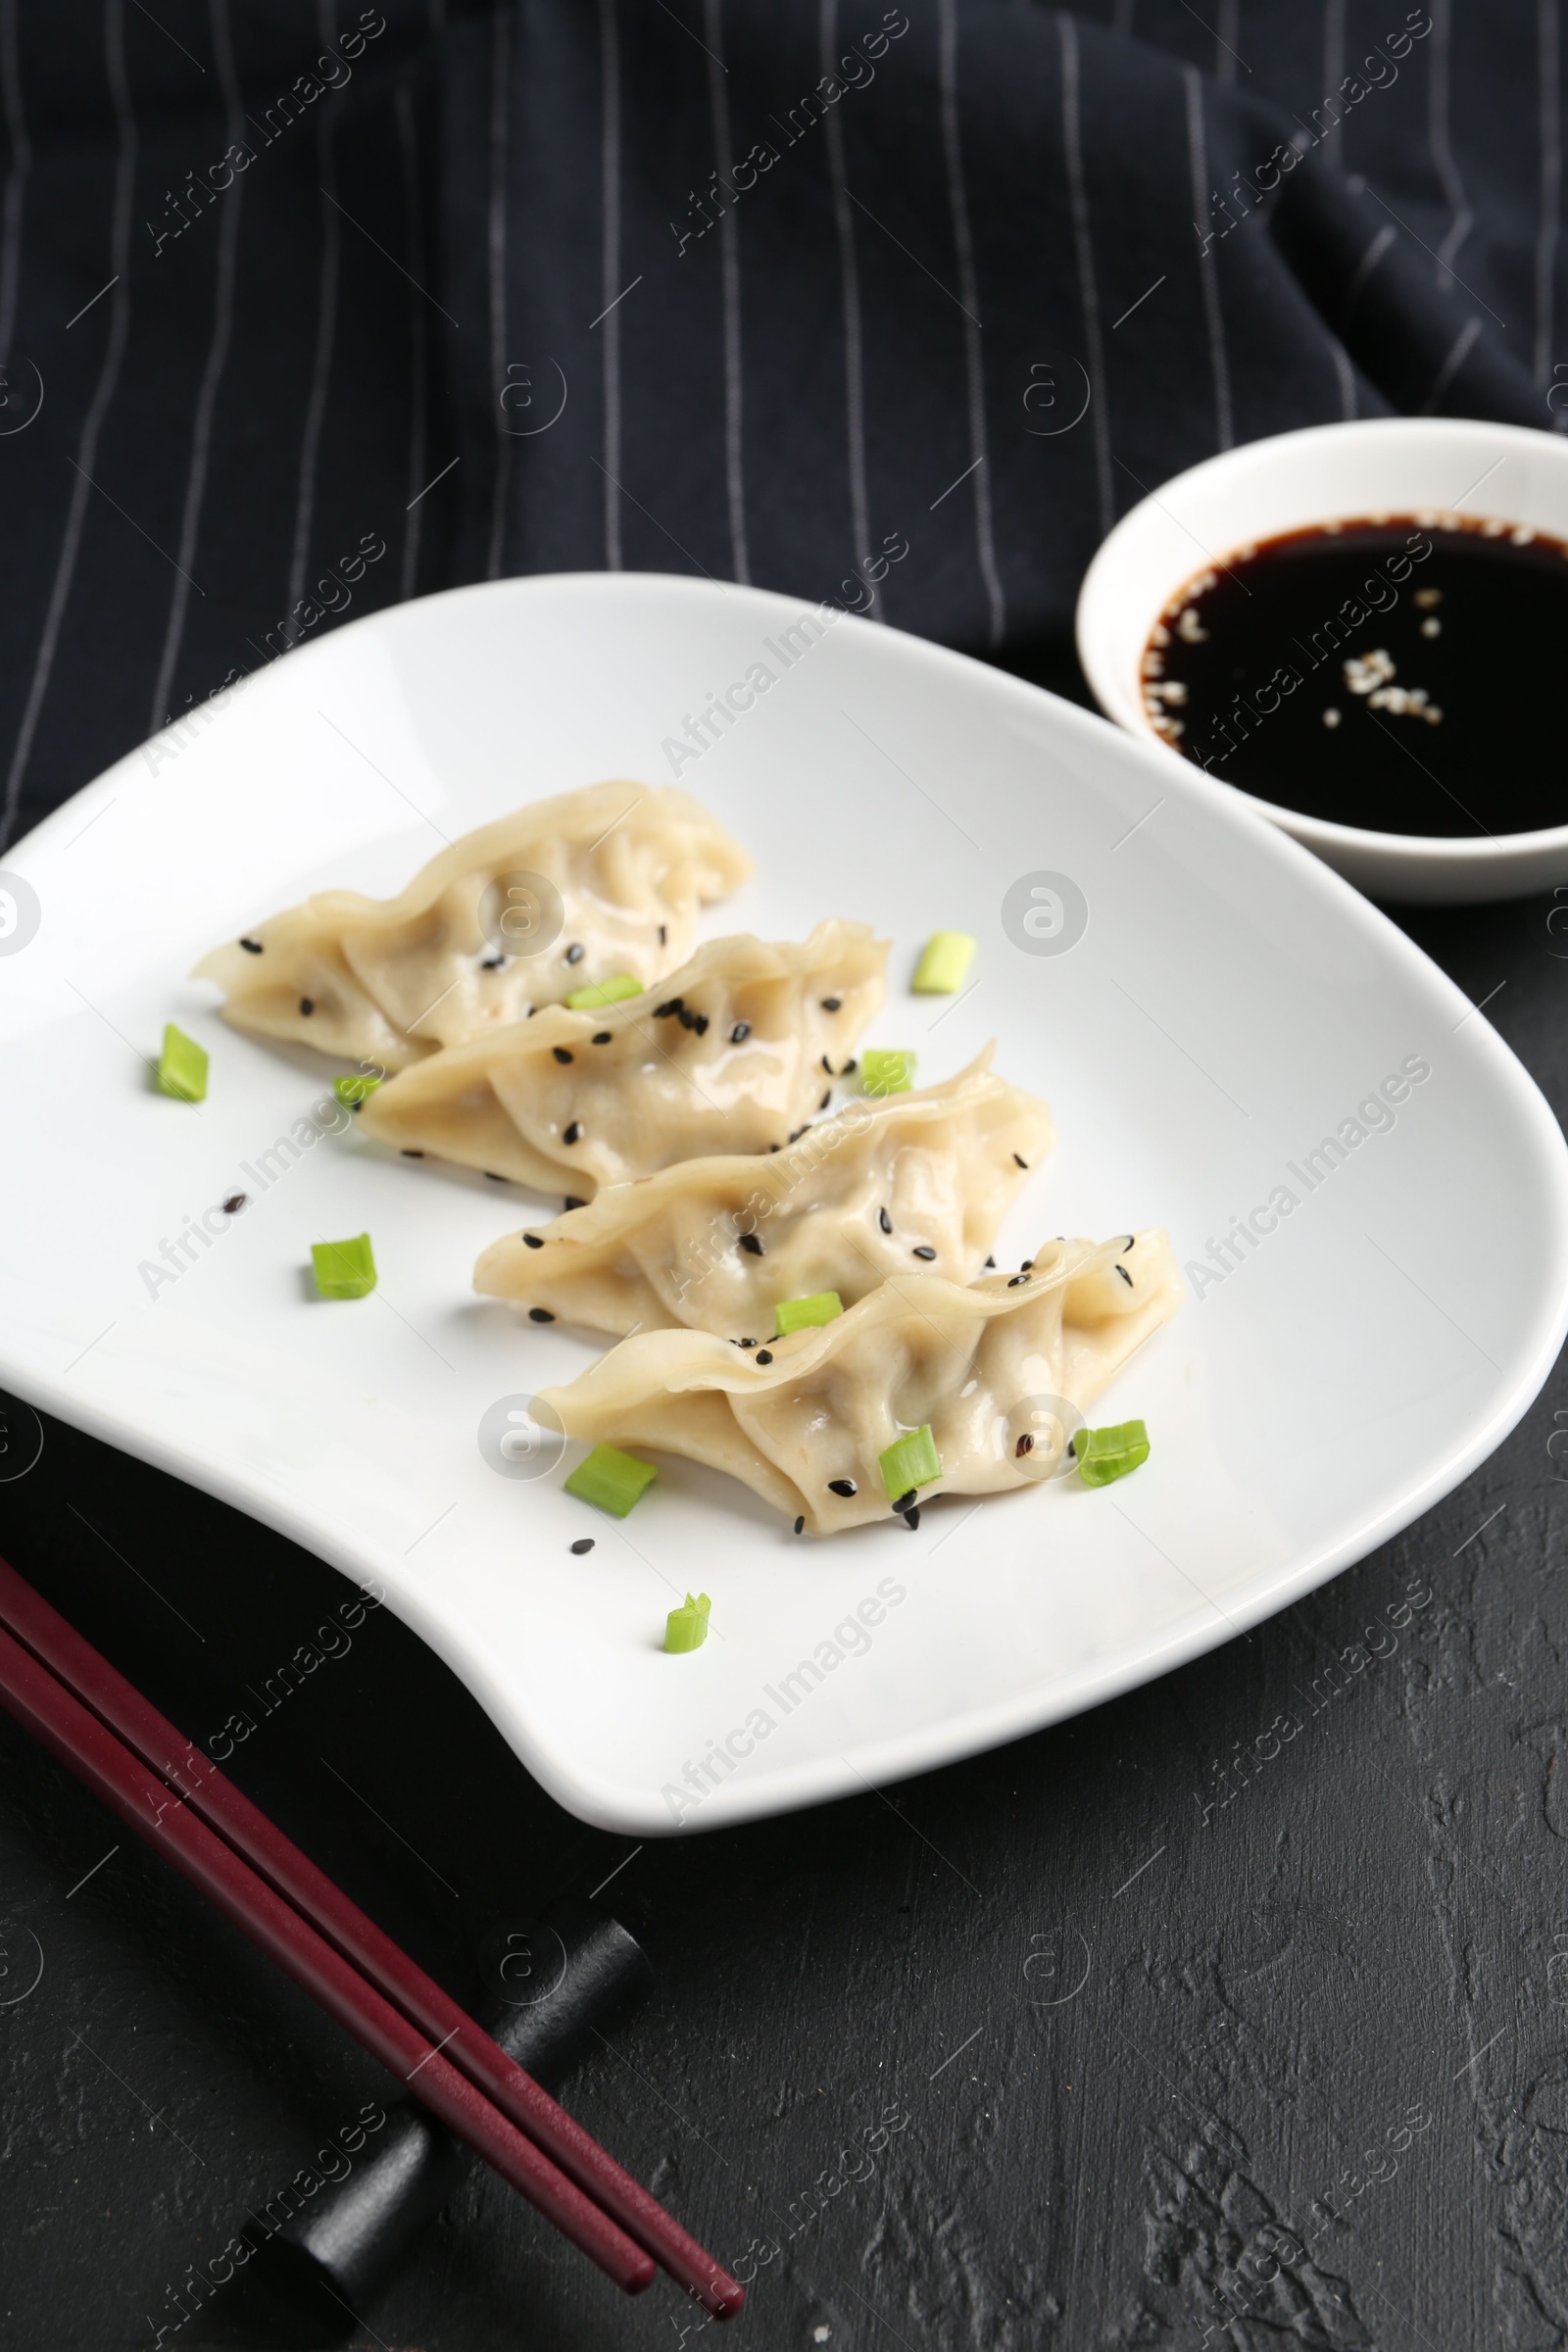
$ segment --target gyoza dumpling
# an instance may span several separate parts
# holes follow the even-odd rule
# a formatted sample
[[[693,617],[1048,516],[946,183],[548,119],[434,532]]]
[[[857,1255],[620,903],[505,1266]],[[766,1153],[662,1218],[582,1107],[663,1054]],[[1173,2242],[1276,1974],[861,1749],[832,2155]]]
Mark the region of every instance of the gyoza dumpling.
[[[966,1283],[980,1270],[1007,1207],[1055,1139],[1045,1104],[990,1072],[990,1046],[965,1071],[932,1089],[848,1103],[766,1161],[732,1154],[685,1161],[638,1184],[615,1186],[537,1231],[509,1235],[485,1251],[475,1268],[474,1289],[611,1333],[682,1324],[735,1339],[772,1334],[776,1302],[834,1290],[848,1306],[889,1276],[922,1269]]]
[[[746,934],[710,943],[655,992],[588,1013],[554,1005],[526,1022],[457,1045],[410,1067],[366,1100],[361,1131],[402,1150],[426,1152],[539,1188],[589,1200],[600,1186],[624,1183],[714,1151],[758,1154],[785,1147],[824,1102],[825,1093],[882,1002],[887,946],[861,923],[831,919],[818,925],[805,944],[767,944]]]
[[[539,1393],[570,1437],[662,1449],[725,1470],[816,1536],[886,1518],[893,1506],[878,1466],[881,1453],[908,1432],[930,1424],[942,1474],[918,1490],[921,1504],[939,1493],[991,1494],[1038,1482],[1055,1469],[1060,1451],[1036,1441],[1039,1398],[1062,1399],[1084,1411],[1152,1333],[1169,1319],[1185,1295],[1166,1235],[1156,1229],[1107,1243],[1056,1242],[1042,1249],[1022,1275],[995,1274],[966,1288],[930,1275],[894,1277],[827,1325],[794,1333],[753,1355],[710,1333],[667,1329],[626,1338],[572,1383]]]
[[[195,969],[225,990],[224,1017],[248,1033],[308,1043],[339,1057],[397,1071],[439,1048],[525,1017],[530,1006],[557,1003],[588,984],[627,975],[647,988],[689,956],[699,906],[724,898],[752,873],[753,861],[720,824],[680,789],[614,781],[535,803],[463,837],[427,863],[397,898],[379,902],[349,891],[326,892],[254,926],[244,939],[214,950]]]

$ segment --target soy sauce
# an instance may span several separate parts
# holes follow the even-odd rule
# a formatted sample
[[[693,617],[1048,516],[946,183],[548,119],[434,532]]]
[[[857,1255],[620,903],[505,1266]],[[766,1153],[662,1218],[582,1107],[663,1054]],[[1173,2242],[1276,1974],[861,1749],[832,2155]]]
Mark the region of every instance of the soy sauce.
[[[1568,660],[1568,546],[1520,525],[1423,514],[1370,517],[1293,532],[1241,551],[1187,582],[1156,624],[1142,662],[1146,710],[1167,742],[1209,772],[1278,806],[1343,824],[1405,835],[1494,836],[1568,822],[1562,717],[1555,699]]]

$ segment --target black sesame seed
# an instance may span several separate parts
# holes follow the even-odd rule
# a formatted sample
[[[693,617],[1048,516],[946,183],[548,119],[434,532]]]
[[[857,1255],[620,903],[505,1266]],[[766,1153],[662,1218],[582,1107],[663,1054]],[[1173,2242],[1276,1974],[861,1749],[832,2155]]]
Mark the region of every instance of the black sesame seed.
[[[805,1523],[804,1515],[797,1517],[794,1523],[794,1532],[798,1535],[803,1532]]]
[[[585,1203],[584,1200],[578,1197],[566,1196],[564,1200],[564,1208],[567,1211],[582,1207]]]
[[[768,1150],[769,1153],[776,1153],[781,1148],[777,1143],[769,1144]]]
[[[763,1245],[756,1234],[749,1233],[739,1236],[739,1247],[754,1255],[760,1256],[764,1254]]]
[[[696,1017],[695,1026],[696,1032],[699,1037],[706,1035],[710,1025],[710,1017],[705,1013],[701,1013]]]
[[[854,1496],[858,1491],[856,1482],[848,1477],[828,1481],[829,1491],[844,1497]]]
[[[525,1231],[521,1237],[524,1245],[532,1249],[542,1249],[544,1245],[543,1239],[539,1236]]]
[[[920,1514],[918,1506],[912,1506],[904,1513],[906,1524],[912,1530],[918,1529],[920,1519]]]
[[[841,1000],[837,997],[828,997],[821,1001],[822,1008],[830,1013],[838,1011],[841,1007]]]
[[[738,1044],[744,1041],[751,1033],[751,1023],[744,1021],[739,1021],[734,1026],[730,1034],[730,1042]]]
[[[510,1181],[505,1175],[492,1171],[482,1171],[487,1181],[504,1182]]]
[[[681,1026],[688,1031],[695,1029],[697,1022],[698,1016],[681,1003],[676,1008],[677,1016]]]
[[[830,1076],[834,1075],[830,1060],[825,1053],[821,1057],[821,1069]]]
[[[571,1121],[564,1131],[563,1140],[567,1146],[574,1145],[580,1138],[582,1131],[580,1121]]]
[[[1121,1245],[1121,1249],[1123,1252],[1131,1250],[1135,1245],[1136,1236],[1129,1235]]]
[[[1029,1279],[1027,1274],[1021,1273],[1010,1278],[1007,1287],[1016,1287],[1027,1283]]]
[[[570,1064],[574,1058],[570,1051],[558,1045],[552,1049],[555,1060],[563,1064]]]
[[[1031,1260],[1021,1261],[1020,1272],[1027,1273],[1032,1271],[1035,1261]]]
[[[358,1114],[363,1108],[363,1100],[355,1100],[348,1105],[352,1114]]]
[[[787,1140],[791,1145],[805,1133],[809,1122],[807,1122],[792,1132]]]
[[[481,968],[485,970],[493,970],[501,968],[505,963],[507,959],[504,954],[481,959]]]
[[[564,959],[570,964],[574,965],[582,959],[585,954],[585,948],[579,943],[575,943],[567,947]]]
[[[831,1087],[822,1096],[819,1105],[819,1110],[825,1111],[828,1107],[831,1101]]]
[[[421,1160],[425,1154],[421,1149],[403,1148],[401,1155]]]
[[[243,1193],[236,1193],[225,1199],[221,1204],[223,1214],[231,1216],[236,1214],[246,1205],[247,1196]]]
[[[934,1260],[937,1254],[936,1250],[929,1246],[915,1246],[912,1252],[916,1257],[925,1260]]]
[[[662,1003],[656,1007],[654,1017],[659,1018],[667,1017],[678,1012],[681,1008],[682,1003],[681,998],[673,998]]]
[[[302,1015],[309,1016],[313,1014],[315,1009],[315,1001],[307,997],[302,997],[299,1001],[299,1010]]]
[[[884,1234],[891,1234],[893,1230],[892,1220],[887,1209],[884,1205],[879,1211],[879,1221],[881,1229]]]
[[[667,944],[667,930],[665,925],[662,923],[658,929],[659,943],[662,946]]]
[[[755,1338],[742,1338],[737,1344],[743,1348],[756,1348],[758,1344]]]
[[[525,1018],[532,1018],[540,1008],[537,1004],[530,1004],[526,1009]]]
[[[612,1032],[599,1032],[592,1036],[591,1043],[597,1046],[612,1043]]]
[[[1134,1287],[1133,1280],[1126,1268],[1117,1263],[1115,1270],[1128,1287]]]
[[[1015,1151],[1012,1155],[1017,1166],[1027,1171],[1029,1164]]]
[[[769,1364],[773,1359],[771,1352],[766,1349],[759,1349],[755,1360],[760,1364]]]
[[[910,1490],[895,1500],[892,1506],[895,1513],[906,1512],[915,1501],[916,1490]]]
[[[1032,1451],[1035,1441],[1033,1435],[1026,1432],[1019,1437],[1015,1448],[1015,1458],[1021,1458]]]
[[[263,944],[246,936],[238,942],[242,949],[253,954],[260,954],[264,952]]]
[[[583,1556],[594,1548],[596,1539],[588,1538],[581,1538],[573,1542],[568,1548],[573,1556]]]
[[[996,1262],[994,1256],[988,1256],[985,1262],[985,1268],[994,1270],[996,1266]]]
[[[551,1323],[556,1319],[553,1311],[536,1306],[529,1309],[529,1318],[536,1323]]]
[[[840,1075],[849,1076],[855,1074],[858,1068],[858,1060],[853,1056],[843,1065]]]

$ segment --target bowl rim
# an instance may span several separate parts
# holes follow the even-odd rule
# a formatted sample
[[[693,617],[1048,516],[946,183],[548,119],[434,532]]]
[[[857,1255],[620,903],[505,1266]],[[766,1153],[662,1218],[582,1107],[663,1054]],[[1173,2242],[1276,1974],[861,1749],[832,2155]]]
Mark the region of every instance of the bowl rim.
[[[1167,493],[1198,494],[1235,473],[1345,447],[1347,436],[1373,441],[1400,433],[1415,443],[1470,439],[1540,458],[1544,449],[1557,452],[1556,462],[1568,466],[1568,445],[1561,436],[1533,427],[1473,418],[1392,416],[1326,422],[1258,438],[1214,454],[1159,483],[1118,519],[1095,553],[1081,585],[1075,609],[1075,640],[1079,661],[1103,715],[1190,768],[1197,765],[1163,739],[1150,723],[1141,704],[1127,697],[1101,649],[1102,615],[1125,604],[1125,583],[1117,575],[1140,536],[1152,528],[1156,510],[1168,519]],[[1556,826],[1497,834],[1436,836],[1394,833],[1318,818],[1215,776],[1297,840],[1334,859],[1334,852],[1371,854],[1390,859],[1430,865],[1501,864],[1568,849],[1568,820]],[[1142,624],[1141,653],[1162,606],[1151,611]],[[1323,506],[1321,521],[1343,520],[1331,498]],[[1207,563],[1224,562],[1224,555],[1208,555]]]

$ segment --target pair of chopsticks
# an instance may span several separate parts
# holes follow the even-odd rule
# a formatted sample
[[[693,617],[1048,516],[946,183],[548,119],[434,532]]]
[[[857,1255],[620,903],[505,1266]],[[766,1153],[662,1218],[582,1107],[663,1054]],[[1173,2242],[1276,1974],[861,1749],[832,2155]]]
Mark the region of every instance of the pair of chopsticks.
[[[720,2320],[740,2309],[744,2290],[584,2130],[4,1560],[0,1560],[0,1704],[291,1976],[386,2069],[410,2083],[430,2113],[473,2149],[628,2293],[648,2287],[658,2263],[695,2300]]]

